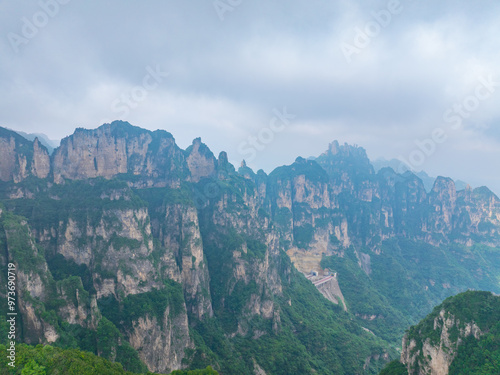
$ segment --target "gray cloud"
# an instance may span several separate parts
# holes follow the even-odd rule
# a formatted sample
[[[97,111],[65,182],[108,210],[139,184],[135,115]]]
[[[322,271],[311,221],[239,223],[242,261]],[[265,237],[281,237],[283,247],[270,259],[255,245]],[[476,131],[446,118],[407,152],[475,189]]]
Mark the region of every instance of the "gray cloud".
[[[243,1],[225,14],[222,22],[211,1],[152,1],[141,3],[114,0],[105,2],[70,0],[47,18],[48,22],[15,51],[8,37],[14,33],[22,37],[25,20],[41,23],[35,17],[56,0],[22,2],[4,1],[0,3],[0,125],[30,132],[42,131],[53,138],[69,135],[77,125],[94,129],[104,120],[119,118],[150,129],[162,128],[170,131],[183,148],[199,135],[216,152],[227,150],[233,163],[242,160],[241,144],[268,127],[275,109],[286,108],[297,116],[256,154],[250,165],[269,171],[276,166],[293,161],[296,156],[318,155],[333,138],[365,146],[371,158],[407,156],[417,147],[415,142],[429,138],[435,128],[443,128],[449,137],[419,166],[436,175],[448,174],[478,185],[487,184],[500,193],[500,182],[491,176],[491,169],[500,159],[498,129],[500,109],[496,104],[500,95],[496,91],[464,120],[464,126],[454,131],[443,119],[443,113],[472,94],[481,76],[500,79],[497,17],[500,5],[493,0],[481,2],[481,6],[469,1],[399,1],[398,14],[391,14],[390,19],[348,63],[342,49],[342,43],[353,45],[359,29],[364,30],[387,10],[391,1],[374,1],[369,4],[359,1]],[[149,68],[158,67],[171,74],[143,96],[125,115],[116,109],[116,101],[141,86]]]

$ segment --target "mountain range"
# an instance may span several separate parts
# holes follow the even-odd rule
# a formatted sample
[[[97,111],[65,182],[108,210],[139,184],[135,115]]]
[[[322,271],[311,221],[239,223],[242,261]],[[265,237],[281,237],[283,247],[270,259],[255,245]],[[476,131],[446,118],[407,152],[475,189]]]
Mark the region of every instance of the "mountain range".
[[[401,357],[408,339],[401,344],[406,329],[420,321],[446,298],[472,288],[500,293],[500,200],[488,187],[459,188],[451,178],[437,176],[431,189],[426,189],[423,180],[411,172],[398,173],[386,166],[376,172],[363,148],[332,142],[327,150],[312,161],[299,157],[292,165],[280,167],[268,174],[248,168],[244,162],[237,170],[223,151],[216,157],[198,137],[185,151],[177,146],[171,133],[159,130],[153,132],[118,121],[91,130],[79,128],[51,152],[37,138],[30,140],[0,127],[0,265],[5,271],[9,262],[16,265],[18,284],[19,342],[85,350],[123,365],[127,371],[167,373],[173,370],[212,367],[222,374],[376,374],[390,361]],[[6,337],[8,326],[1,322],[0,337]],[[0,313],[6,313],[7,305],[2,305]]]

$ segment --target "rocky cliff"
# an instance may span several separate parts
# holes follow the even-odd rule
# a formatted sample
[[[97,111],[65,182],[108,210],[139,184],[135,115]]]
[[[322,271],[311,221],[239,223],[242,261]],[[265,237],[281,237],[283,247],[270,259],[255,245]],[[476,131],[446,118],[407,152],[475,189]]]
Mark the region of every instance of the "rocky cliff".
[[[0,128],[0,180],[5,181],[10,181],[19,182],[25,179],[29,176],[34,176],[40,178],[45,178],[49,175],[50,169],[50,158],[47,149],[41,144],[37,138],[32,142],[27,140],[13,131],[2,128]]]
[[[122,174],[129,174],[137,177],[134,182],[137,186],[178,186],[186,168],[183,154],[176,144],[171,134],[164,131],[152,132],[118,121],[110,124],[106,124],[94,130],[77,129],[74,134],[63,139],[60,146],[55,150],[52,160],[54,181],[59,184],[65,179],[75,179],[79,180],[98,177],[110,178]]]
[[[411,328],[403,339],[402,346],[401,361],[406,367],[409,375],[447,375],[451,373],[468,373],[467,368],[478,371],[482,366],[488,364],[488,359],[483,358],[478,361],[470,352],[470,348],[477,346],[484,336],[488,336],[488,340],[498,340],[496,326],[498,322],[499,312],[495,309],[499,306],[500,298],[485,292],[466,292],[446,300],[429,315],[417,325]],[[494,352],[490,352],[488,356],[495,357]],[[490,368],[488,373],[495,373],[494,369]]]
[[[399,340],[407,321],[403,316],[413,309],[411,320],[451,293],[480,285],[492,286],[498,275],[480,262],[496,257],[490,248],[499,244],[500,200],[486,188],[457,190],[452,180],[439,177],[428,194],[421,180],[412,173],[399,174],[388,168],[375,172],[362,148],[334,143],[314,161],[298,158],[292,165],[281,167],[269,174],[254,172],[243,163],[237,172],[224,151],[217,157],[197,138],[187,150],[181,150],[168,132],[144,130],[122,122],[113,122],[93,130],[79,129],[63,140],[51,157],[36,139],[32,142],[4,129],[0,135],[0,169],[3,228],[0,232],[3,245],[2,268],[10,261],[19,265],[20,309],[24,324],[19,339],[31,343],[43,343],[86,348],[134,370],[164,372],[185,367],[205,367],[212,363],[223,373],[344,373],[375,372],[394,353],[386,341]],[[456,267],[462,278],[432,267],[439,265]],[[306,275],[316,272],[319,290],[297,270]],[[23,252],[15,252],[18,241],[23,241]],[[420,298],[414,304],[408,296]],[[329,273],[336,276],[325,281]]]

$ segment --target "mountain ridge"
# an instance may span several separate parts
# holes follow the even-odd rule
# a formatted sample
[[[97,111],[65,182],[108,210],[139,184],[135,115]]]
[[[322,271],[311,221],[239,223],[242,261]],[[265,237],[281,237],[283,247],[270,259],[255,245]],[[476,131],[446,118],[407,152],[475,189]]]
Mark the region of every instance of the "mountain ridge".
[[[439,177],[429,193],[414,173],[399,174],[388,168],[375,172],[363,148],[335,143],[314,161],[298,157],[293,164],[277,168],[269,174],[251,171],[243,162],[237,172],[223,151],[217,157],[197,137],[185,151],[178,147],[170,132],[145,130],[121,121],[90,130],[78,129],[49,156],[47,150],[6,131],[0,133],[0,155],[7,163],[0,169],[1,229],[2,268],[10,261],[18,263],[20,275],[20,312],[24,319],[23,342],[86,348],[113,361],[127,361],[129,368],[163,372],[180,368],[203,368],[211,364],[223,374],[264,372],[283,375],[295,368],[305,373],[375,373],[391,358],[407,326],[421,319],[434,305],[450,295],[473,287],[498,291],[496,264],[500,264],[495,249],[500,243],[500,200],[487,188],[458,190],[450,178]],[[96,332],[106,332],[106,342],[96,339]],[[15,250],[17,243],[23,244],[21,252]],[[27,280],[39,280],[36,287]]]

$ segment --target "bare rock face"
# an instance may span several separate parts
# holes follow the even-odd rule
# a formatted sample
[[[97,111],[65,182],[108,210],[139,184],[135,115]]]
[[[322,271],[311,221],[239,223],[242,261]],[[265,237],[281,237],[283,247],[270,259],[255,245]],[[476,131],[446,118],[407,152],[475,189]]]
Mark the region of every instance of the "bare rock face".
[[[66,303],[55,312],[62,321],[94,330],[99,326],[101,315],[112,321],[104,302],[120,304],[156,297],[169,281],[176,286],[177,309],[170,300],[165,307],[147,312],[124,325],[116,319],[113,323],[151,371],[164,372],[181,368],[185,350],[195,347],[188,333],[199,322],[230,310],[235,317],[226,330],[227,337],[249,334],[256,339],[271,332],[251,331],[254,317],[268,320],[275,335],[280,331],[282,315],[275,297],[283,293],[292,271],[282,254],[285,249],[298,270],[306,274],[313,270],[322,272],[321,261],[325,255],[343,256],[349,245],[364,250],[356,253],[361,270],[370,275],[383,240],[399,235],[433,243],[436,232],[444,242],[455,231],[469,237],[472,232],[488,235],[494,240],[500,227],[500,199],[483,188],[458,192],[450,179],[438,178],[432,192],[427,194],[421,179],[410,173],[402,175],[393,172],[375,175],[363,149],[335,143],[315,161],[298,158],[293,165],[276,169],[268,176],[263,172],[254,173],[243,163],[241,176],[235,172],[224,151],[217,157],[197,138],[186,151],[179,150],[169,132],[151,132],[119,121],[91,130],[79,129],[63,140],[50,159],[46,150],[37,140],[30,142],[8,132],[0,132],[0,180],[18,182],[28,177],[53,178],[37,191],[30,191],[22,185],[13,187],[9,193],[9,199],[35,198],[42,191],[43,204],[50,209],[63,208],[65,215],[53,214],[34,229],[34,239],[25,247],[32,258],[24,260],[28,267],[19,271],[19,282],[31,297],[21,296],[20,307],[32,343],[56,341],[61,330],[41,318],[48,290]],[[440,342],[424,341],[421,346],[411,339],[405,341],[402,359],[411,364],[420,360],[417,351],[427,361],[421,365],[436,374],[445,374],[452,360],[450,330],[457,326],[457,320],[445,314],[436,318],[435,329],[439,330]],[[87,270],[88,278],[83,289],[84,277],[60,276],[61,280],[51,280],[48,266],[57,255],[67,264]],[[68,201],[65,185],[89,189],[98,186],[99,194],[85,202],[85,208]],[[347,306],[336,278],[317,287],[329,301]],[[476,334],[479,330],[472,322],[461,335]],[[16,230],[6,232],[7,241],[12,240]],[[198,183],[210,177],[206,190]],[[46,261],[34,243],[45,249]],[[264,372],[255,365],[256,374]]]
[[[318,255],[342,252],[334,237],[345,247],[354,244],[353,240],[379,254],[381,241],[397,235],[407,236],[436,245],[449,243],[452,237],[465,244],[472,245],[476,234],[480,234],[488,244],[500,243],[500,200],[486,188],[458,191],[450,178],[438,177],[430,194],[426,192],[422,180],[410,172],[399,174],[386,167],[376,175],[363,148],[333,142],[327,151],[313,161],[298,158],[292,166],[278,168],[269,175],[254,173],[243,163],[241,169],[245,178],[253,180],[258,187],[258,196],[248,195],[245,199],[256,212],[261,208],[269,210],[271,220],[281,221],[285,240],[293,243],[298,233],[309,225],[315,229],[314,238],[308,243],[296,244],[299,250],[313,249]],[[56,183],[63,183],[64,179],[75,180],[102,177],[109,179],[124,174],[129,185],[136,188],[163,187],[178,188],[183,181],[196,183],[206,177],[215,179],[196,198],[202,207],[225,178],[221,173],[230,165],[223,151],[218,159],[198,137],[185,152],[178,148],[171,134],[164,131],[151,132],[120,121],[116,121],[93,130],[79,129],[63,140],[51,159],[45,147],[36,139],[32,142],[7,129],[0,130],[0,180],[19,182],[30,176],[45,178],[52,176]],[[12,194],[12,198],[29,197],[29,193],[20,188]],[[357,204],[374,207],[360,210],[353,207]],[[369,225],[370,231],[361,235],[361,228]],[[328,228],[318,228],[326,221],[330,221]]]
[[[138,186],[178,186],[180,177],[185,173],[184,157],[181,151],[176,145],[172,135],[164,131],[151,132],[119,121],[110,124],[106,124],[94,130],[77,129],[74,134],[62,140],[60,147],[55,150],[53,161],[54,181],[59,184],[65,179],[83,179],[99,177],[110,178],[120,174],[129,174],[143,177],[136,181]]]
[[[50,158],[47,149],[39,142],[37,138],[32,142],[27,140],[16,133],[0,127],[0,180],[7,181],[21,182],[31,175],[40,178],[44,178],[48,177],[50,170]]]
[[[5,235],[10,262],[16,265],[15,272],[17,279],[18,305],[23,323],[24,338],[27,343],[34,344],[41,344],[54,343],[59,337],[58,327],[54,325],[54,321],[44,317],[45,306],[55,298],[64,301],[57,309],[57,313],[65,322],[91,329],[96,329],[100,314],[97,308],[95,297],[89,299],[89,294],[84,290],[80,277],[74,277],[61,281],[54,282],[46,261],[35,243],[34,237],[26,221],[13,217],[8,217],[4,222]]]
[[[367,183],[366,176],[373,175],[374,171],[364,149],[356,145],[352,146],[347,144],[341,145],[336,140],[329,145],[329,149],[318,157],[316,160],[332,179],[333,185],[337,192],[343,191],[351,191],[365,201],[370,193],[365,191],[366,188],[371,189],[367,186],[362,186],[365,181]],[[364,176],[365,178],[360,179],[359,176]]]
[[[185,355],[184,350],[187,348],[193,348],[194,346],[190,339],[188,321],[186,314],[174,314],[168,306],[163,317],[163,322],[158,322],[156,317],[152,317],[148,316],[139,318],[135,323],[129,339],[130,344],[138,351],[141,359],[147,366],[150,371],[161,373],[167,373],[174,369],[181,369],[182,361]]]
[[[305,175],[299,175],[294,178],[293,183],[293,188],[294,202],[299,203],[307,204],[313,209],[318,209],[323,207],[328,208],[331,206],[329,194],[328,187],[326,183],[313,182],[305,178]]]
[[[201,143],[201,138],[196,138],[193,142],[191,146],[186,150],[187,157],[186,161],[191,174],[191,178],[192,182],[199,182],[202,178],[206,177],[213,176],[216,169],[217,161],[212,153],[205,144]]]
[[[454,181],[450,178],[438,177],[435,182],[434,186],[429,196],[429,200],[434,212],[431,219],[434,231],[444,233],[451,231],[454,226],[454,219],[456,206],[457,194]]]
[[[475,322],[470,322],[463,324],[454,316],[448,313],[444,309],[440,311],[438,316],[434,318],[434,331],[439,332],[439,341],[434,341],[430,338],[423,338],[423,342],[418,338],[409,338],[407,333],[403,339],[401,358],[401,362],[407,366],[410,375],[448,375],[449,368],[456,355],[458,347],[465,337],[472,335],[477,339],[483,334]],[[452,330],[458,331],[458,337],[453,338]]]
[[[47,150],[39,141],[36,137],[33,143],[33,160],[31,169],[31,173],[35,176],[39,178],[45,178],[49,176],[51,166],[50,165],[50,158]]]
[[[90,223],[88,219],[78,221],[70,216],[66,222],[60,222],[58,227],[48,231],[42,239],[42,243],[54,242],[54,237],[59,239],[54,250],[65,258],[79,265],[86,265],[94,275],[94,284],[98,298],[120,293],[124,296],[147,292],[158,285],[155,269],[150,259],[150,255],[153,249],[148,212],[144,207],[143,209],[115,209],[103,212],[100,221],[95,223]],[[47,234],[51,232],[54,236]]]
[[[13,179],[15,172],[18,167],[17,165],[18,163],[16,151],[16,142],[14,137],[0,137],[0,150],[1,154],[0,161],[0,179],[3,181],[8,181]]]
[[[165,253],[162,258],[163,268],[172,270],[174,264],[178,264],[180,277],[179,281],[183,286],[187,307],[190,312],[200,320],[205,316],[212,317],[213,313],[210,297],[210,282],[206,260],[203,251],[202,241],[197,213],[195,207],[187,207],[177,204],[174,205],[166,206],[163,215],[163,229],[159,235],[165,249]],[[175,278],[175,275],[168,275],[169,278]],[[175,262],[170,261],[175,258]]]
[[[94,131],[87,131],[83,129],[77,129],[73,135],[62,140],[60,148],[56,150],[54,157],[54,176],[56,182],[61,182],[63,178],[78,179],[101,177],[105,177],[109,178],[118,174],[127,172],[127,161],[126,139],[123,137],[117,137],[112,134],[111,126],[100,128]]]

